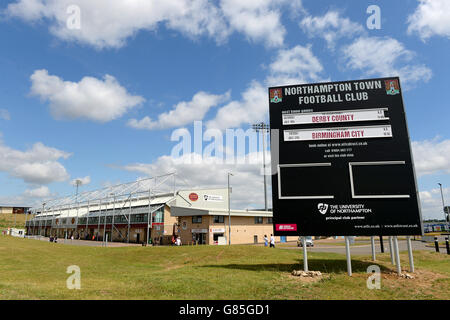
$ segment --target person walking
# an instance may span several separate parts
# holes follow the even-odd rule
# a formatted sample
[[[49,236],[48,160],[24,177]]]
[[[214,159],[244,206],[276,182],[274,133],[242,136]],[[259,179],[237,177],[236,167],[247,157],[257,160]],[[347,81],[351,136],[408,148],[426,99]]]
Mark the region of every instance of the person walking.
[[[270,239],[270,247],[276,248],[275,247],[275,239],[273,235],[274,234],[271,234]]]
[[[267,247],[268,245],[268,240],[267,235],[264,235],[264,246]]]

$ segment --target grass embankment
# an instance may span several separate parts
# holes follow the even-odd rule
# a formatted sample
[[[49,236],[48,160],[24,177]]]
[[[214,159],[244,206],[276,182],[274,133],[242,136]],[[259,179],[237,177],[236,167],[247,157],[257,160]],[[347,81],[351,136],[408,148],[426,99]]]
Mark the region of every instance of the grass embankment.
[[[32,216],[30,215],[26,216],[25,214],[0,214],[0,229],[5,229],[9,227],[14,227],[15,224],[17,228],[24,228],[26,219],[30,220]]]
[[[327,274],[321,281],[307,283],[298,277],[291,276],[291,271],[301,269],[303,261],[300,250],[251,246],[126,247],[111,248],[65,245],[33,240],[0,236],[0,299],[387,299],[448,299],[450,290],[450,258],[446,255],[422,251],[414,252],[416,267],[415,279],[403,279],[392,273],[396,269],[390,265],[390,254],[378,254],[376,263],[382,270],[381,290],[367,290],[367,266],[374,264],[367,256],[353,256],[353,277],[347,277],[345,256],[331,253],[309,253],[309,270],[319,270]],[[81,290],[70,290],[66,289],[67,267],[75,264],[81,268]],[[407,266],[407,256],[405,252],[401,256],[403,265]]]

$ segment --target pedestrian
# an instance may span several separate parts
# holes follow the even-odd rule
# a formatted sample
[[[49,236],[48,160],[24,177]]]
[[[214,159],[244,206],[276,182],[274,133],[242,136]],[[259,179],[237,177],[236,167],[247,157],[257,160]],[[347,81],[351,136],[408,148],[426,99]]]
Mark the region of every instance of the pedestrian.
[[[271,233],[270,240],[270,247],[276,248],[275,247],[275,239],[273,235]]]
[[[54,241],[54,243],[57,243],[57,236],[55,236]]]
[[[264,246],[267,247],[268,245],[268,239],[267,235],[264,235]]]
[[[176,245],[179,246],[181,246],[181,241],[180,237],[177,237],[176,241]]]

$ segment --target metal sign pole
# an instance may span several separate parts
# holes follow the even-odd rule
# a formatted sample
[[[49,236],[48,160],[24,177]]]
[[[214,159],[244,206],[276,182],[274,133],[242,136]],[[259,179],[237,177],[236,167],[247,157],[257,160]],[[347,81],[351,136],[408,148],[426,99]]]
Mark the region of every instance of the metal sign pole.
[[[410,272],[414,273],[414,264],[412,248],[411,241],[411,237],[409,236],[407,236],[407,243],[409,259],[410,268]]]
[[[345,235],[346,254],[347,264],[347,271],[349,276],[352,276],[351,256],[350,252],[350,248],[349,237]]]
[[[375,244],[375,240],[373,236],[371,237],[371,241],[372,257],[372,261],[376,261],[376,255]]]
[[[398,240],[397,236],[394,236],[393,241],[394,239],[394,246],[395,256],[397,271],[398,275],[401,275],[401,270],[400,257],[399,253]]]
[[[391,264],[394,265],[395,265],[394,254],[393,249],[394,251],[393,245],[392,236],[389,236],[389,248],[391,260]]]
[[[383,238],[384,237],[380,236],[380,249],[381,253],[384,253],[384,245]]]
[[[308,260],[307,253],[306,236],[302,237],[303,251],[304,270],[306,272],[308,272]]]

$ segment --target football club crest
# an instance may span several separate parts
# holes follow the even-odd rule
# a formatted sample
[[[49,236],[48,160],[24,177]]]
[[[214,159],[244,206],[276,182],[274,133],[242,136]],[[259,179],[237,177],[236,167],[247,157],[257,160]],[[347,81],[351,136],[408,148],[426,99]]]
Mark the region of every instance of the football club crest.
[[[396,95],[400,93],[400,90],[398,80],[394,79],[392,80],[385,80],[385,84],[386,92],[388,95]]]
[[[280,88],[276,89],[270,89],[270,102],[275,103],[283,102],[282,101],[282,89]]]

